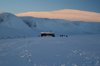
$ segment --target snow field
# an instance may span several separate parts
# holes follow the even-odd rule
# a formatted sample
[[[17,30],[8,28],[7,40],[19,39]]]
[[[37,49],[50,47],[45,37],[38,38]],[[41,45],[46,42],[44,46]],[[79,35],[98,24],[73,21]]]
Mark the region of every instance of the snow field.
[[[52,19],[43,18],[25,17],[18,17],[10,13],[0,13],[0,66],[100,66],[100,27],[100,23],[92,22],[71,22],[66,20]],[[36,37],[40,35],[40,32],[45,32],[48,31],[53,31],[56,37]],[[58,37],[61,35],[68,35],[68,37]],[[24,29],[25,31],[25,37],[27,38],[23,38],[24,36]]]
[[[100,66],[100,53],[99,49],[100,51],[99,45],[100,47],[100,34],[94,34],[92,35],[71,35],[67,37],[39,37],[27,38],[11,39],[0,40],[0,66]]]

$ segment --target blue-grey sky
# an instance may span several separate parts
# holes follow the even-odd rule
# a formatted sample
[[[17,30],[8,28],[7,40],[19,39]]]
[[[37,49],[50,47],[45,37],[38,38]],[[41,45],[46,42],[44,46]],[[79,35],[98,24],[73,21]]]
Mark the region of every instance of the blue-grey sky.
[[[0,11],[5,12],[9,12],[15,14],[27,12],[32,12],[33,11],[37,12],[44,11],[52,11],[66,9],[72,9],[79,10],[88,11],[100,13],[100,0],[0,0]]]

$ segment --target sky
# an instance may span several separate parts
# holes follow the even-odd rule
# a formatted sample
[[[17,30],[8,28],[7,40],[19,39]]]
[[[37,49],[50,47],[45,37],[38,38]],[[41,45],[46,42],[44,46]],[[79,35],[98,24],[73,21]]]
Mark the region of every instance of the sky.
[[[66,9],[72,9],[79,10],[88,11],[100,13],[100,0],[0,0],[0,12],[9,12],[15,14],[27,12],[35,12],[48,11],[52,11]]]

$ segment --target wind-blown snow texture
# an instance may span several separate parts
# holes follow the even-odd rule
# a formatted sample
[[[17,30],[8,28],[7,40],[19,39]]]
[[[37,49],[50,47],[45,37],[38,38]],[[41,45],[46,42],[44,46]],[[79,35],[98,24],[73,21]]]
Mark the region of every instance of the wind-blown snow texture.
[[[100,66],[100,34],[95,34],[97,35],[74,35],[67,37],[39,37],[27,38],[11,39],[0,40],[0,66]]]

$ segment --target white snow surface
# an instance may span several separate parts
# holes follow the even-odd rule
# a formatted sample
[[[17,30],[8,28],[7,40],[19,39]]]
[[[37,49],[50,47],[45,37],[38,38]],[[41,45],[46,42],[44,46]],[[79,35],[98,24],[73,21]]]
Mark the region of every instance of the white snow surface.
[[[8,13],[0,12],[0,66],[100,66],[100,23],[88,22],[71,22],[66,20],[52,19],[43,18],[25,17],[18,17],[10,13]],[[48,32],[51,31],[54,33],[56,37],[49,37],[51,36],[43,37],[37,37],[39,36],[41,32]],[[58,37],[61,35],[68,35],[68,37]],[[25,38],[23,38],[24,36],[25,33]]]
[[[100,34],[95,34],[93,35],[72,35],[68,37],[38,37],[28,38],[24,38],[10,39],[0,40],[0,66],[100,66]]]

